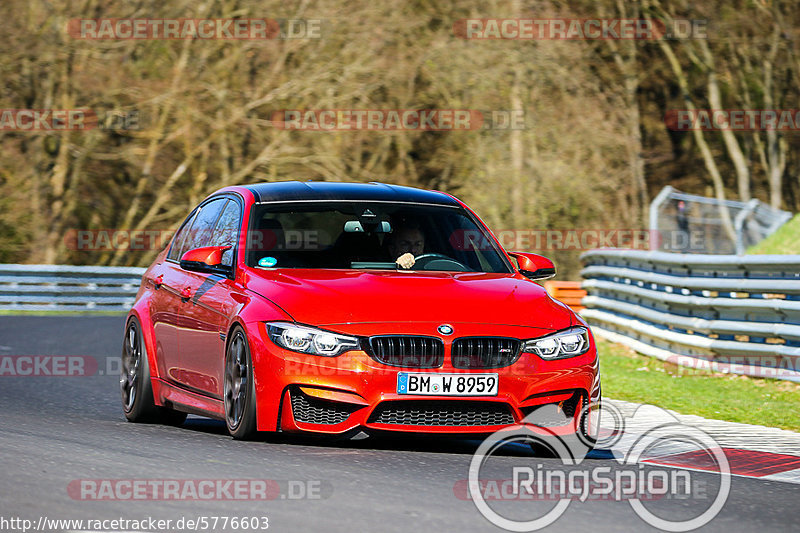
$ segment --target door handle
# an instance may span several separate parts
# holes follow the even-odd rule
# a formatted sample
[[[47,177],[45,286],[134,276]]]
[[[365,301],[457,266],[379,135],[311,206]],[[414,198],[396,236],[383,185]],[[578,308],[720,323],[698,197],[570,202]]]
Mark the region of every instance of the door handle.
[[[182,289],[181,294],[181,299],[184,303],[188,301],[191,297],[191,291],[190,287],[186,287]]]
[[[158,275],[155,279],[154,277],[153,283],[155,287],[155,289],[160,289],[163,284],[163,275]]]

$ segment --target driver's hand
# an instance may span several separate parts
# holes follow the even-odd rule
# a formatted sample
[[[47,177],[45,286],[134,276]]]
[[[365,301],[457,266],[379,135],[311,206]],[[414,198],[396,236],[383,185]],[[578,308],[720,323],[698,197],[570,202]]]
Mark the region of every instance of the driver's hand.
[[[412,268],[415,263],[415,258],[413,254],[409,253],[405,253],[396,259],[396,263],[399,267],[404,269],[408,269]]]

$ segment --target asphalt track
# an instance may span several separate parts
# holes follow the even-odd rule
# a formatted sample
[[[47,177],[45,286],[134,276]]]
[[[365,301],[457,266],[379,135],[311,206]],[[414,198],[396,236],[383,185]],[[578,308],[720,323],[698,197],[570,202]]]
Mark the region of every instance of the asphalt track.
[[[478,441],[386,437],[334,442],[277,434],[252,442],[237,442],[228,437],[222,424],[191,416],[181,428],[126,423],[121,411],[117,376],[104,374],[120,353],[123,317],[62,317],[0,316],[0,356],[27,355],[86,355],[98,359],[98,372],[88,377],[0,376],[0,531],[21,531],[6,519],[29,519],[37,526],[40,519],[159,519],[176,521],[201,517],[268,517],[270,531],[378,532],[383,531],[441,532],[501,531],[478,512],[472,501],[458,498],[453,488],[468,476],[468,467]],[[69,489],[82,479],[189,480],[226,480],[259,479],[276,481],[281,492],[268,501],[87,500]],[[800,485],[733,476],[730,496],[720,514],[701,530],[732,532],[797,531]],[[546,530],[609,532],[654,530],[635,514],[627,502],[573,501],[563,515]],[[709,503],[694,499],[663,499],[648,503],[648,508],[664,518],[690,517],[705,509]],[[488,465],[500,474],[512,465],[532,465],[555,460],[537,458],[521,448],[511,448]],[[504,502],[497,507],[521,518],[532,518],[552,507],[552,502]],[[719,475],[694,471],[693,475],[712,496],[719,484]],[[590,455],[589,464],[617,469],[617,464],[601,451]],[[311,488],[315,497],[294,499],[302,492],[298,487]]]

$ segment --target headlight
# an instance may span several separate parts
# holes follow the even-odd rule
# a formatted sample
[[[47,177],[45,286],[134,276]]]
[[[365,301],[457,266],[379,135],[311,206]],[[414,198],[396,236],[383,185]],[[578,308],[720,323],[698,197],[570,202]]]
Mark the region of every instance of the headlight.
[[[523,346],[523,352],[534,353],[542,358],[548,360],[565,358],[577,356],[587,352],[590,346],[589,339],[589,335],[587,329],[583,327],[574,327],[567,330],[543,337],[526,341]]]
[[[359,342],[357,338],[337,334],[317,329],[285,322],[277,322],[273,323],[266,323],[270,339],[280,347],[297,352],[329,357],[335,357],[345,352],[359,347]]]

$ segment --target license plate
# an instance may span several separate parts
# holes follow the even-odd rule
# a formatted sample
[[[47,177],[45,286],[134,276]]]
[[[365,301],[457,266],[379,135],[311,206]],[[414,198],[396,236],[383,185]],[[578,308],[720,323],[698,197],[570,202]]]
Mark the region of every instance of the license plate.
[[[436,395],[453,396],[496,396],[498,392],[498,374],[451,374],[429,373],[414,373],[402,372],[398,374],[397,389],[398,394]]]

